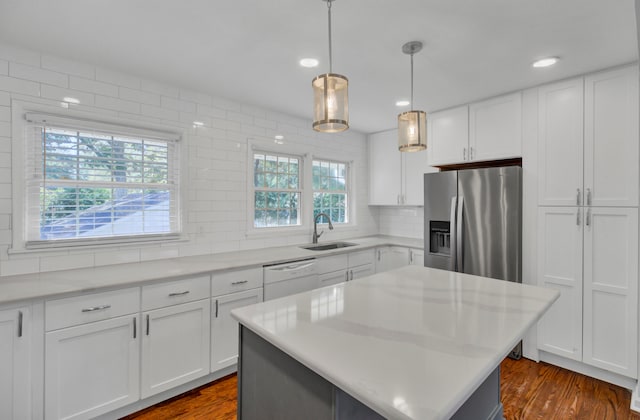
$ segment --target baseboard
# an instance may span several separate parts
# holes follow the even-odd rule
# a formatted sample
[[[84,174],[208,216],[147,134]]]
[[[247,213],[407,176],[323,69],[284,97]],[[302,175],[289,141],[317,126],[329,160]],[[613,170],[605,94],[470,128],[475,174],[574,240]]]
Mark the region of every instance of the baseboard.
[[[640,382],[637,382],[632,392],[631,400],[631,404],[630,406],[631,410],[638,412],[640,412]]]
[[[591,377],[631,390],[637,389],[637,380],[625,376],[569,359],[541,350],[539,351],[540,361],[546,362],[584,375]]]
[[[233,365],[187,383],[139,401],[97,417],[95,419],[104,420],[115,420],[144,409],[176,396],[221,378],[237,371],[237,365]]]

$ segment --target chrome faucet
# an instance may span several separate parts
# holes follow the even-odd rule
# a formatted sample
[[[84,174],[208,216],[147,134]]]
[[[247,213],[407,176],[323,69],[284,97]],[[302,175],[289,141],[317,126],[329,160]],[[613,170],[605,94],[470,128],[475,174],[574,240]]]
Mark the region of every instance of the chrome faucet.
[[[331,221],[329,215],[323,212],[322,212],[318,214],[317,214],[314,219],[314,230],[312,239],[312,243],[314,244],[318,243],[318,238],[322,235],[323,231],[321,231],[318,235],[317,230],[317,222],[320,217],[323,216],[327,219],[328,223],[329,230],[333,230],[333,226]]]

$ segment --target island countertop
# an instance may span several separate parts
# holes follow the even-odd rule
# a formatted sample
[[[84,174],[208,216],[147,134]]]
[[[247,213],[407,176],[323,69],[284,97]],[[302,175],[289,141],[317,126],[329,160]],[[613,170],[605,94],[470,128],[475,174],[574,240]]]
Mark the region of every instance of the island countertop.
[[[410,266],[356,280],[235,310],[231,313],[242,325],[386,418],[401,419],[447,419],[453,415],[559,296],[558,291],[464,274],[416,266]]]

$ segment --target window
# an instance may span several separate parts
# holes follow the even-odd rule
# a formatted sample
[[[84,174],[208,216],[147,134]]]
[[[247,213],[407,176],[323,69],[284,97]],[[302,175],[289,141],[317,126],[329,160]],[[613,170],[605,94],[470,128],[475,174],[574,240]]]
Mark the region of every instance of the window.
[[[313,204],[313,209],[314,217],[319,213],[323,212],[329,215],[333,223],[348,223],[348,163],[314,159],[312,164]]]
[[[179,233],[179,166],[177,138],[169,139],[169,134],[96,123],[93,130],[90,122],[27,114],[28,125],[26,178],[27,198],[27,243],[35,244],[39,242],[92,240],[110,238],[175,235]]]
[[[301,191],[300,183],[301,163],[301,157],[261,152],[255,152],[253,156],[254,198],[254,227],[258,228],[299,225],[301,224],[300,215]]]

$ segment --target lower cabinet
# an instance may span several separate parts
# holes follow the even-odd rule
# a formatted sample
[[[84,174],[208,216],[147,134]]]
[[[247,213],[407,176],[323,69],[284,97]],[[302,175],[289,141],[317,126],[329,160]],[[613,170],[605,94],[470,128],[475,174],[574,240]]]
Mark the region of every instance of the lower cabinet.
[[[376,254],[375,269],[376,273],[387,271],[409,265],[409,249],[405,247],[393,246],[385,246],[376,248]]]
[[[31,418],[31,377],[30,354],[31,350],[30,331],[30,310],[27,306],[9,309],[0,310],[0,419],[24,419]]]
[[[233,293],[221,296],[213,297],[212,301],[211,340],[211,373],[236,364],[238,356],[238,322],[230,315],[233,309],[261,302],[263,301],[263,288],[257,288],[255,289]]]
[[[357,251],[346,254],[341,254],[318,259],[318,271],[319,287],[322,287],[344,282],[371,275],[375,273],[374,256],[374,249]]]
[[[140,350],[139,343],[139,318],[134,314],[47,332],[45,339],[46,352],[45,363],[45,419],[89,419],[116,409],[138,400],[140,388],[139,377]]]
[[[143,313],[142,355],[141,398],[145,398],[188,382],[199,377],[209,374],[210,311],[210,298],[177,305],[154,310]]]
[[[424,249],[410,248],[409,251],[409,264],[412,265],[424,266]]]

